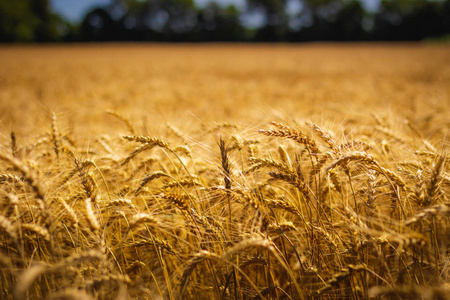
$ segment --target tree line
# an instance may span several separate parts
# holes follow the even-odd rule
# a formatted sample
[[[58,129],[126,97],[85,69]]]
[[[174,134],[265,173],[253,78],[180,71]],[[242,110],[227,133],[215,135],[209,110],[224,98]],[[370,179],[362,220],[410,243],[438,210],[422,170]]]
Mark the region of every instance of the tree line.
[[[282,41],[291,42],[318,41],[415,41],[433,37],[450,35],[450,0],[381,0],[378,8],[366,9],[360,0],[246,0],[246,9],[239,9],[233,5],[223,6],[211,1],[204,7],[197,7],[193,0],[113,0],[107,5],[95,8],[88,12],[80,24],[72,25],[50,11],[49,0],[15,0],[13,1],[0,1],[0,42],[45,42],[64,41],[71,42],[94,41],[144,41],[189,42],[223,41],[270,42]]]

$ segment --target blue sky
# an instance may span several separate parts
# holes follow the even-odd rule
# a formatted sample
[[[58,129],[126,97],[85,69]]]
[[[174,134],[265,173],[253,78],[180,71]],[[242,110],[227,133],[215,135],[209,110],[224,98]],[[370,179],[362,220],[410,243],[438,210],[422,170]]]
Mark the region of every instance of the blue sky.
[[[89,10],[96,6],[105,5],[111,2],[110,0],[50,0],[51,8],[57,13],[61,15],[68,20],[72,22],[78,22],[82,20],[82,19]],[[239,8],[245,8],[246,0],[216,0],[216,2],[223,5],[232,4],[236,5]],[[371,9],[375,8],[378,4],[380,0],[362,0],[363,4],[366,8]],[[194,0],[199,7],[203,6],[207,3],[214,0]]]

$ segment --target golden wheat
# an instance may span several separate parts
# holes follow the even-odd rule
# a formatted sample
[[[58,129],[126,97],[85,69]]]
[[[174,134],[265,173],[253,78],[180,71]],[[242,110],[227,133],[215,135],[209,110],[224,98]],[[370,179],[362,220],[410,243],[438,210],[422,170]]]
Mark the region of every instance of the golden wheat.
[[[24,48],[0,47],[0,105],[2,134],[0,140],[0,299],[243,299],[349,299],[388,298],[447,299],[450,276],[449,241],[449,183],[448,134],[449,94],[448,49],[444,46],[393,45],[386,47],[369,45],[311,46],[194,45],[178,48],[166,45],[117,45],[64,47],[55,45]]]

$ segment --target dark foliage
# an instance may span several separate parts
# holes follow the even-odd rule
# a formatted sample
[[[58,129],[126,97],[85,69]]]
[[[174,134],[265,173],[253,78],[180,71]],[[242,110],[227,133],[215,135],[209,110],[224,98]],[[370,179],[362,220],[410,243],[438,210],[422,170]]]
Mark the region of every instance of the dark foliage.
[[[376,11],[366,11],[362,6],[360,1],[320,0],[296,0],[303,7],[299,13],[289,13],[287,0],[247,0],[247,11],[240,11],[234,6],[223,7],[212,1],[206,7],[200,8],[195,6],[193,0],[157,0],[153,1],[117,0],[106,6],[96,8],[89,12],[79,26],[71,26],[50,12],[47,0],[0,1],[0,42],[88,41],[158,41],[181,42],[230,41],[244,41],[267,42],[287,41],[292,42],[319,41],[417,41],[432,37],[444,36],[450,34],[450,0],[436,1],[419,0],[415,1],[399,0],[383,0]],[[259,26],[250,28],[244,20],[259,15],[263,20]],[[292,27],[293,20],[298,25]]]

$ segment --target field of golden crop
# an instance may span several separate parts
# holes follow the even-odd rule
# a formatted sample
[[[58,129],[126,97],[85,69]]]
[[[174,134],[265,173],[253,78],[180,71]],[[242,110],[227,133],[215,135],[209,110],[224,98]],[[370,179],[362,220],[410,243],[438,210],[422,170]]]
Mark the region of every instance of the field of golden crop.
[[[203,45],[89,44],[85,45],[1,46],[0,51],[0,299],[450,299],[450,180],[448,131],[450,127],[450,47],[443,45],[409,44]]]

